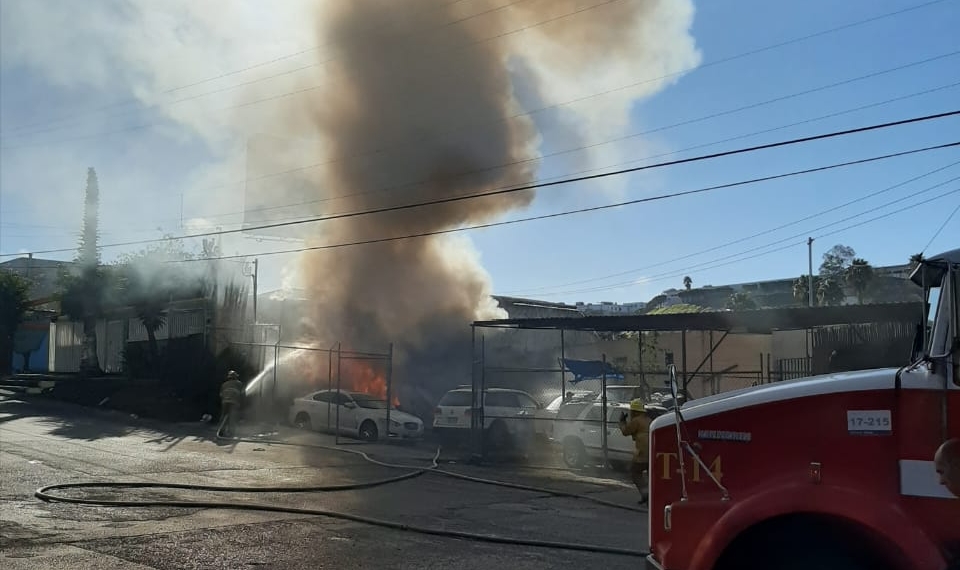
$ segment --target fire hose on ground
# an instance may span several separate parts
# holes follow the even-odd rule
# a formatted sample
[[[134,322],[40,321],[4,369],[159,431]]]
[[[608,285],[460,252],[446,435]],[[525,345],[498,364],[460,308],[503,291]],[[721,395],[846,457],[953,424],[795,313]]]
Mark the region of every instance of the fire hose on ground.
[[[52,494],[52,491],[74,489],[167,489],[231,493],[286,493],[333,492],[366,489],[417,478],[428,473],[478,483],[534,492],[554,496],[586,500],[609,507],[642,512],[638,509],[587,495],[471,476],[439,468],[439,447],[429,466],[400,465],[376,460],[363,451],[318,444],[307,444],[265,439],[224,437],[218,429],[216,438],[236,442],[259,443],[316,448],[354,454],[373,464],[389,468],[410,470],[403,475],[365,482],[334,485],[289,487],[281,486],[224,486],[144,482],[83,482],[47,485],[34,492],[35,497],[43,501],[107,507],[174,508],[201,508],[258,511],[318,516],[355,522],[386,528],[429,535],[482,542],[640,557],[646,556],[648,552],[607,546],[518,538],[429,527],[326,509],[301,508],[267,504],[223,501],[131,500],[76,498]]]

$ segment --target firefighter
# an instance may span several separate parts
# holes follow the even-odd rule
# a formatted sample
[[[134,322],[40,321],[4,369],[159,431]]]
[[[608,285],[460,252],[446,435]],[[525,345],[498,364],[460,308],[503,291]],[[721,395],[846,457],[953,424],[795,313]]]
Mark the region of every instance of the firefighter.
[[[620,417],[619,427],[623,435],[632,437],[635,443],[635,448],[633,460],[631,467],[631,477],[641,496],[640,504],[646,504],[648,499],[648,487],[646,481],[645,474],[649,467],[648,458],[649,427],[650,421],[645,411],[642,399],[638,398],[630,401],[630,414],[624,413]]]
[[[223,435],[233,436],[235,432],[236,421],[243,395],[243,385],[240,380],[238,373],[231,369],[227,375],[227,380],[222,384],[220,389],[221,407],[221,419],[220,428]]]
[[[934,460],[935,465],[941,484],[945,486],[947,490],[956,496],[960,498],[960,439],[950,439],[942,444],[935,453]]]

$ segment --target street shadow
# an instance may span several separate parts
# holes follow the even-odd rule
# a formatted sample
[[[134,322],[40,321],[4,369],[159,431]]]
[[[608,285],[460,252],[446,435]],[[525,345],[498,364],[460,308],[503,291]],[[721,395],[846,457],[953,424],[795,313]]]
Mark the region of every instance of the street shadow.
[[[216,436],[216,426],[199,422],[195,425],[185,424],[171,424],[118,411],[59,401],[42,396],[28,396],[20,394],[1,394],[0,399],[0,424],[18,420],[30,419],[42,423],[50,435],[78,440],[91,441],[107,438],[127,436],[138,432],[148,436],[156,436],[146,441],[150,443],[167,444],[167,451],[186,440],[198,442],[206,441],[229,446],[229,442],[220,441]]]

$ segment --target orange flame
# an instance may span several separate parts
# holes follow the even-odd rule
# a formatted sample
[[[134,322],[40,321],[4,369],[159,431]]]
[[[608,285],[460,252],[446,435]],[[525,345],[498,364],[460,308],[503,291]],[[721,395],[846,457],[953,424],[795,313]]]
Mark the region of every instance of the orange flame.
[[[385,372],[376,369],[367,362],[356,360],[349,360],[343,359],[341,363],[341,385],[343,389],[372,395],[382,400],[387,400],[387,389]],[[392,406],[399,406],[399,401],[395,393],[391,395]]]
[[[372,365],[369,361],[349,359],[345,357],[339,361],[340,384],[342,390],[368,394],[382,400],[386,400],[387,391],[385,371]],[[333,359],[331,367],[326,351],[311,352],[308,358],[297,359],[294,365],[298,377],[308,382],[316,389],[337,388],[337,381],[338,365],[336,351],[329,357]],[[399,406],[399,400],[395,392],[391,396],[393,406]]]

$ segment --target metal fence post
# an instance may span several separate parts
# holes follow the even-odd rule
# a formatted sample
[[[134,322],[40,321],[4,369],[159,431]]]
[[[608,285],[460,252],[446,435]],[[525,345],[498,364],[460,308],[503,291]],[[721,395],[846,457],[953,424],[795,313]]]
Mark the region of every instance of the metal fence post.
[[[389,442],[389,431],[391,424],[392,390],[392,369],[393,347],[393,343],[390,343],[387,359],[385,375],[386,387],[387,410],[386,411],[386,431],[385,436],[387,441]]]
[[[561,402],[566,402],[565,364],[565,334],[563,329],[560,330],[561,356],[560,364],[561,396]]]
[[[485,335],[481,335],[480,381],[479,407],[476,414],[478,417],[477,419],[479,432],[480,452],[481,457],[485,456],[486,449],[485,444],[486,436],[484,426],[485,428],[485,373],[486,369],[485,362]]]
[[[605,468],[609,467],[607,428],[607,408],[608,404],[607,399],[607,377],[606,373],[607,365],[607,358],[605,353],[602,354],[602,372],[601,379],[602,401],[602,412],[601,429],[602,445],[604,464]]]
[[[339,446],[340,418],[340,413],[341,403],[340,399],[341,393],[341,347],[341,343],[337,342],[337,371],[336,414],[335,437],[335,444]]]
[[[332,392],[333,386],[332,382],[333,374],[333,356],[334,344],[328,351],[328,393]],[[331,408],[331,401],[328,397],[327,405],[326,424],[326,429],[330,430]]]

